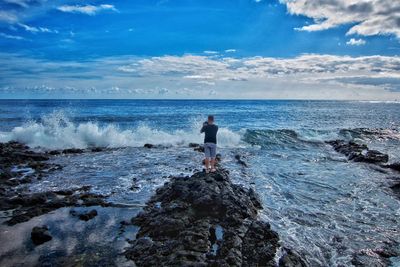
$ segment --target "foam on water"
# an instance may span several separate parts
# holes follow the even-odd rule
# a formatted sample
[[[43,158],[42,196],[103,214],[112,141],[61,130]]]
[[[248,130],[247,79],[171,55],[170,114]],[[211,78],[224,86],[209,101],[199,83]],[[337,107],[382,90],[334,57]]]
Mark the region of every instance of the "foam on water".
[[[101,126],[96,122],[74,123],[66,116],[61,112],[54,112],[47,116],[42,117],[40,121],[30,121],[25,123],[21,126],[15,127],[9,132],[0,132],[0,142],[17,141],[24,143],[32,147],[39,147],[49,149],[78,148],[97,147],[140,147],[147,143],[159,145],[176,146],[183,146],[189,143],[201,143],[203,138],[199,132],[201,121],[197,120],[193,121],[191,129],[187,131],[181,129],[169,132],[164,130],[152,128],[144,124],[132,129],[120,129],[117,125],[111,124]],[[243,146],[240,133],[236,133],[226,128],[220,128],[218,136],[220,147],[234,147]]]

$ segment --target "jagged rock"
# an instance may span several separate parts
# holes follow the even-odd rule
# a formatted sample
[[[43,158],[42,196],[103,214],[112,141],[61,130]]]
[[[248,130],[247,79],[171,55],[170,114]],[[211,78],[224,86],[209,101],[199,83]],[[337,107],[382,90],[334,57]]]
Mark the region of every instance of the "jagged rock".
[[[283,251],[283,255],[279,260],[279,267],[304,267],[308,266],[305,262],[298,254],[293,251],[289,249],[284,248]]]
[[[204,146],[197,146],[199,147],[195,147],[194,150],[195,151],[199,152],[204,153]]]
[[[65,154],[79,154],[84,153],[84,150],[83,149],[75,148],[68,148],[70,149],[66,149],[62,150],[62,153]]]
[[[261,203],[254,190],[247,190],[240,186],[232,184],[226,170],[219,170],[215,173],[207,174],[199,171],[190,177],[174,177],[162,187],[157,190],[155,195],[151,198],[142,212],[132,219],[132,223],[140,227],[136,240],[132,241],[132,245],[125,253],[126,257],[134,261],[137,266],[275,266],[274,258],[277,252],[279,236],[270,228],[269,224],[258,220],[257,213],[261,207]]]
[[[247,163],[241,159],[241,157],[238,153],[236,156],[235,154],[235,159],[238,161],[236,162],[245,167],[248,167]]]
[[[388,155],[375,150],[369,150],[365,144],[358,144],[351,141],[347,143],[343,140],[337,140],[333,141],[327,141],[326,143],[331,144],[336,151],[345,155],[350,160],[357,162],[363,162],[376,164],[381,163],[386,163],[389,159]]]
[[[383,166],[397,171],[400,171],[400,163],[398,162],[390,164]]]
[[[146,143],[146,145],[145,143],[143,147],[146,148],[154,148],[154,146],[155,145],[151,144]]]
[[[189,143],[188,147],[189,146],[191,148],[195,148],[200,146],[200,144],[196,143]]]
[[[51,240],[52,238],[48,231],[48,227],[46,226],[40,226],[42,227],[37,226],[33,228],[31,232],[31,238],[32,242],[36,245],[40,245]]]
[[[85,221],[91,220],[92,219],[97,216],[98,213],[97,212],[94,208],[93,210],[87,212],[79,213],[74,210],[71,210],[70,213],[73,216],[78,216],[79,219]]]

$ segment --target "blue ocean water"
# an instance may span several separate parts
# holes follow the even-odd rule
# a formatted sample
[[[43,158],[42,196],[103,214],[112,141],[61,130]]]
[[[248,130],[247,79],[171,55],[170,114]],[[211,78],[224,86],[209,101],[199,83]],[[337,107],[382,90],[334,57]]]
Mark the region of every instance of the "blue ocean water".
[[[398,230],[400,210],[400,201],[389,188],[399,174],[361,163],[348,162],[344,156],[334,151],[325,141],[337,139],[352,140],[389,154],[391,162],[400,161],[400,102],[342,101],[265,101],[149,100],[0,100],[0,142],[12,140],[23,142],[40,150],[76,147],[82,148],[99,146],[113,148],[102,152],[54,157],[53,161],[64,166],[62,170],[30,186],[30,190],[37,191],[86,185],[92,185],[94,191],[109,195],[110,201],[127,205],[145,203],[154,190],[168,180],[169,175],[188,175],[201,168],[202,155],[187,146],[190,142],[201,143],[202,137],[198,130],[208,114],[213,114],[220,129],[218,136],[219,150],[223,157],[222,165],[229,169],[235,182],[247,187],[253,187],[261,196],[265,207],[262,215],[281,236],[283,245],[294,249],[304,255],[312,266],[349,266],[355,254],[367,254],[374,258],[374,251],[385,245],[399,248],[400,236]],[[239,153],[248,164],[248,168],[239,165],[233,157]],[[163,148],[151,149],[143,148],[144,143],[161,144]],[[136,189],[131,191],[132,183]]]

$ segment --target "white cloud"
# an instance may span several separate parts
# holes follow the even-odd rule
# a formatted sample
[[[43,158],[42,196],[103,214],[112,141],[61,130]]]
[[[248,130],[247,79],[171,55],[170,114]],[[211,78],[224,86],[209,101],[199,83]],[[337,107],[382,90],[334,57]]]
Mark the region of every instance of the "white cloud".
[[[236,52],[236,49],[226,49],[225,52],[228,53],[232,53]]]
[[[94,15],[100,12],[101,11],[119,11],[113,6],[115,5],[106,4],[102,4],[98,6],[90,5],[63,5],[58,7],[57,9],[63,12],[74,13],[80,13],[88,15]]]
[[[45,27],[38,27],[30,26],[26,24],[20,23],[18,23],[18,25],[27,31],[33,33],[39,33],[37,32],[46,33],[58,33],[58,31],[56,30],[52,30]]]
[[[18,21],[18,19],[16,15],[10,12],[5,11],[1,10],[0,11],[0,22],[10,23],[14,23]]]
[[[355,46],[359,46],[367,44],[366,43],[366,41],[362,39],[356,39],[352,38],[347,42],[345,43],[348,45]]]
[[[396,0],[308,0],[280,0],[280,2],[286,5],[289,13],[296,15],[301,15],[314,19],[314,24],[303,26],[297,30],[308,31],[318,31],[330,29],[342,25],[352,25],[347,34],[356,34],[365,36],[380,35],[394,35],[400,38],[400,1]]]
[[[206,54],[218,54],[218,52],[216,51],[207,50],[203,52]]]
[[[53,92],[55,98],[66,94],[70,97],[79,96],[107,97],[111,95],[121,97],[132,95],[136,97],[179,97],[204,98],[210,97],[227,98],[296,98],[385,100],[400,99],[400,56],[369,56],[359,57],[328,55],[308,54],[292,58],[253,57],[239,58],[188,55],[178,56],[167,56],[143,58],[128,56],[111,57],[82,62],[66,61],[47,61],[0,52],[0,91],[0,95],[11,94],[13,90],[17,92]],[[47,89],[39,86],[45,84]]]
[[[3,33],[0,33],[0,36],[8,39],[21,40],[26,40],[24,37],[15,35],[11,35]]]

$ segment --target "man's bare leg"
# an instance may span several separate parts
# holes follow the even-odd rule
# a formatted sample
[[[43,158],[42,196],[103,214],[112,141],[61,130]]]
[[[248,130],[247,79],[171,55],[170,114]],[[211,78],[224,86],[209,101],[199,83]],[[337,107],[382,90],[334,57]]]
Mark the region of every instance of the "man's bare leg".
[[[206,172],[210,171],[209,170],[210,164],[210,162],[208,158],[205,158],[205,164]]]
[[[211,171],[214,172],[216,171],[215,166],[215,158],[211,158]]]

